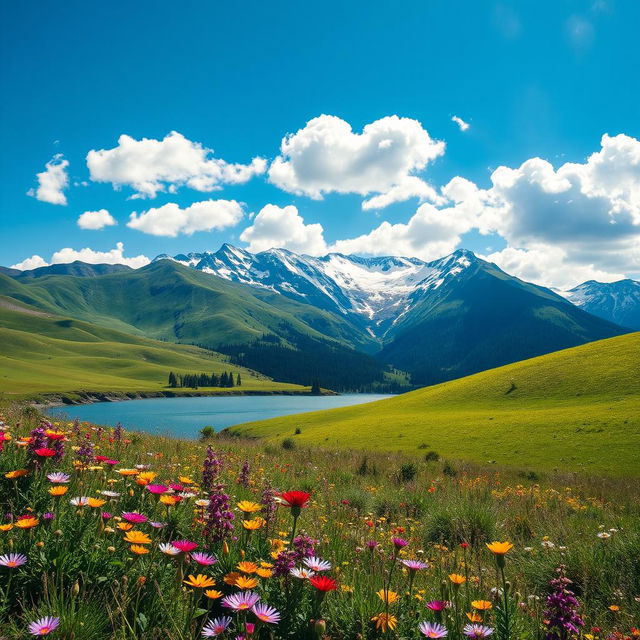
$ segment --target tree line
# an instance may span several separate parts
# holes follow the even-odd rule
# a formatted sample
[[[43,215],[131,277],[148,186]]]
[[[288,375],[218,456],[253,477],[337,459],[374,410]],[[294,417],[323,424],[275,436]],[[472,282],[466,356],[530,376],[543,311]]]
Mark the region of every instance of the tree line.
[[[242,385],[242,380],[240,372],[234,377],[233,372],[224,372],[219,375],[214,373],[210,374],[204,373],[195,373],[177,374],[171,371],[168,377],[168,386],[172,388],[191,388],[196,389],[199,387],[225,387],[229,388]]]

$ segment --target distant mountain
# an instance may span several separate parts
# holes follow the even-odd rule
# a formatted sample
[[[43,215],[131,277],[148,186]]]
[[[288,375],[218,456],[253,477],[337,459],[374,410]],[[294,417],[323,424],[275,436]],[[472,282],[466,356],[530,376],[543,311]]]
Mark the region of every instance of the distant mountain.
[[[33,278],[37,278],[52,275],[68,275],[82,277],[95,277],[103,275],[132,271],[131,267],[121,264],[91,264],[80,261],[75,261],[71,263],[55,264],[30,270],[19,271],[15,270],[17,273],[7,274],[20,279]]]
[[[590,280],[564,293],[565,297],[575,305],[592,314],[631,329],[640,330],[640,282],[629,279],[625,279],[616,282],[608,283],[602,283]]]
[[[7,276],[14,276],[18,275],[23,272],[20,271],[20,270],[8,267],[0,266],[0,274]]]

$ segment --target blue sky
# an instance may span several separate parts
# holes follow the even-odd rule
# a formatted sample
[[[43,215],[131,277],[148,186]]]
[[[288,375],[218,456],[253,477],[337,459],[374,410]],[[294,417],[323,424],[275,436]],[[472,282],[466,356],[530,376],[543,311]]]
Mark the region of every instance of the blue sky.
[[[640,4],[631,0],[507,2],[321,2],[172,3],[148,2],[3,3],[1,12],[0,199],[3,239],[1,265],[64,261],[80,254],[87,260],[121,260],[116,243],[124,243],[124,258],[215,249],[225,240],[256,251],[274,245],[312,253],[328,251],[412,254],[429,260],[461,246],[490,257],[507,270],[527,279],[564,288],[590,278],[609,280],[640,274],[640,54],[637,44]],[[39,192],[37,177],[54,158],[44,186]],[[175,163],[166,135],[178,131]],[[141,186],[139,175],[159,177],[155,187]],[[210,175],[241,164],[233,178]],[[93,229],[78,226],[81,213],[105,211],[85,218]],[[106,149],[90,170],[87,153]],[[280,145],[291,134],[289,154],[281,152]],[[119,139],[124,133],[132,139],[126,150]],[[127,227],[132,211],[139,222]],[[464,131],[453,116],[470,125]]]

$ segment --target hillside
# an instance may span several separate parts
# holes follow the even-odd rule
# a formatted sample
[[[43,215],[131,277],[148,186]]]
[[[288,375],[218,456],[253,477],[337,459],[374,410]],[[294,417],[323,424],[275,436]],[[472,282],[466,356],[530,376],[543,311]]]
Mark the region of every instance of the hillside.
[[[490,461],[532,469],[562,469],[615,475],[640,474],[637,459],[640,448],[640,332],[585,345],[502,367],[366,405],[280,418],[234,427],[237,434],[280,440],[293,435],[297,427],[302,431],[294,440],[299,446],[324,445],[370,449],[412,451],[419,454],[434,450],[442,457],[460,458],[483,462]]]
[[[219,374],[223,371],[240,372],[243,380],[242,391],[298,391],[302,387],[274,382],[245,369],[230,365],[222,355],[194,347],[167,343],[127,334],[88,323],[45,313],[0,296],[0,394],[28,396],[49,393],[124,391],[130,392],[163,391],[165,387],[169,370],[185,373],[202,372]]]

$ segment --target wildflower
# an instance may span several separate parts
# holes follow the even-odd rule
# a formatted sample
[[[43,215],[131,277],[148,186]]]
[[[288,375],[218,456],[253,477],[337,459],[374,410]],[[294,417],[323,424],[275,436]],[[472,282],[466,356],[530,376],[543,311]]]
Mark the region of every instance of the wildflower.
[[[468,624],[464,626],[463,633],[469,638],[476,640],[480,640],[488,637],[493,633],[493,629],[487,626],[482,625],[478,624]]]
[[[174,556],[179,554],[181,551],[170,543],[161,543],[157,546],[159,546],[159,550],[163,553],[167,555]]]
[[[40,521],[36,518],[31,516],[25,516],[20,518],[15,522],[15,526],[21,529],[29,529],[34,527],[38,525]]]
[[[333,579],[326,576],[319,576],[315,575],[317,576],[312,576],[309,580],[313,587],[314,587],[319,591],[325,593],[337,589],[337,582]]]
[[[382,589],[375,593],[386,604],[393,604],[400,599],[399,595],[396,592],[388,590]]]
[[[191,558],[196,562],[201,565],[205,566],[209,566],[214,564],[218,561],[216,559],[213,555],[206,553],[201,552],[191,553]]]
[[[260,600],[260,596],[256,593],[252,591],[246,591],[226,596],[222,600],[222,606],[229,608],[235,611],[241,611],[250,609]]]
[[[145,523],[148,519],[146,516],[137,512],[123,512],[121,517],[129,522],[138,524]]]
[[[100,494],[106,497],[114,499],[120,497],[121,494],[118,492],[107,490],[102,490],[101,489]]]
[[[611,536],[611,534],[607,532],[601,532],[597,534],[597,537],[604,540],[605,539],[609,539]]]
[[[232,618],[228,616],[223,616],[211,620],[206,624],[202,630],[203,637],[208,638],[217,636],[224,633],[231,623],[232,622]]]
[[[492,604],[490,601],[482,600],[476,600],[471,602],[471,606],[475,609],[480,611],[484,611],[488,610],[492,608]]]
[[[295,577],[301,579],[308,579],[316,575],[314,571],[308,570],[304,568],[297,568],[295,567],[290,570],[290,574]]]
[[[237,503],[237,507],[244,513],[251,513],[255,512],[260,511],[262,507],[260,504],[250,501],[243,500],[243,501]]]
[[[116,526],[121,530],[125,531],[129,531],[133,529],[134,525],[130,523],[126,522],[119,522]]]
[[[402,538],[396,537],[392,537],[391,541],[393,544],[396,551],[396,552],[405,547],[409,544],[408,541]]]
[[[466,582],[466,580],[465,576],[459,574],[453,573],[448,576],[450,580],[453,584],[458,586]]]
[[[252,589],[258,586],[258,579],[256,578],[245,576],[240,576],[236,579],[235,586],[243,590]]]
[[[280,503],[287,507],[291,508],[293,514],[300,514],[300,510],[306,506],[310,498],[310,493],[296,490],[284,492],[278,495]]]
[[[126,477],[139,475],[137,474],[141,473],[136,469],[120,469],[116,471],[119,474]]]
[[[210,492],[213,488],[213,486],[216,481],[222,466],[222,462],[218,457],[216,453],[210,445],[207,447],[207,453],[203,464],[202,479],[202,487],[204,491]]]
[[[620,607],[617,605],[609,605],[608,608],[611,611],[615,613],[620,611]]]
[[[257,564],[252,562],[244,561],[238,563],[237,567],[241,572],[249,574],[255,573],[257,569]]]
[[[30,634],[34,636],[42,636],[47,635],[53,631],[59,626],[60,620],[58,617],[50,617],[50,616],[42,618],[30,623],[28,629]]]
[[[447,636],[448,632],[446,628],[442,625],[438,623],[433,623],[424,621],[426,622],[421,622],[418,626],[419,631],[428,638],[443,638]]]
[[[211,587],[215,585],[215,580],[205,575],[201,574],[194,576],[190,574],[187,580],[182,581],[189,586],[196,588],[206,588]]]
[[[376,615],[370,619],[376,623],[376,629],[386,632],[389,630],[393,631],[396,627],[398,621],[396,617],[390,614],[382,612]]]
[[[435,600],[427,603],[426,605],[431,611],[436,612],[440,612],[444,610],[450,604],[446,601],[439,601]]]
[[[154,528],[160,529],[166,527],[167,525],[167,523],[153,521],[148,524]]]
[[[28,474],[28,470],[24,469],[19,469],[21,470],[8,471],[10,472],[5,473],[5,477],[8,479],[17,479],[24,476]]]
[[[145,489],[151,493],[156,495],[160,495],[165,493],[169,491],[169,487],[159,484],[146,484]]]
[[[130,547],[130,549],[134,554],[139,555],[143,555],[149,553],[149,550],[145,547],[140,545],[132,544]]]
[[[74,506],[85,506],[89,503],[89,498],[84,496],[78,496],[80,497],[75,497],[70,500],[70,504]]]
[[[474,611],[472,612],[468,612],[465,614],[468,619],[471,623],[481,623],[483,619],[481,615]]]
[[[303,563],[310,569],[315,572],[327,571],[331,569],[332,567],[331,563],[327,561],[322,560],[314,556],[312,557],[303,559]]]
[[[0,556],[0,565],[9,568],[17,568],[27,563],[27,557],[22,554],[10,553]]]
[[[214,599],[218,599],[222,597],[223,593],[217,590],[206,590],[204,593],[207,598]]]
[[[183,499],[179,496],[172,495],[166,494],[160,495],[160,502],[168,506],[174,506],[179,503]]]
[[[274,573],[272,569],[262,567],[258,567],[260,568],[256,569],[256,574],[260,577],[266,579],[270,578],[273,574]]]
[[[236,580],[242,575],[238,572],[230,572],[225,575],[223,579],[226,584],[233,586],[235,586]]]
[[[156,478],[157,474],[155,472],[147,471],[143,471],[137,475],[136,479],[136,483],[141,486],[145,486],[152,482]]]
[[[57,497],[62,496],[66,494],[68,490],[68,487],[62,486],[54,486],[50,488],[49,487],[48,491],[51,496]]]
[[[210,502],[207,511],[206,520],[205,535],[211,542],[219,542],[225,540],[234,529],[233,521],[235,516],[230,507],[230,497],[224,491],[224,485],[217,484],[212,487],[212,491],[209,495]]]
[[[129,543],[142,545],[151,544],[151,539],[148,535],[143,532],[138,531],[134,530],[129,530],[124,537],[124,541]]]
[[[279,612],[275,608],[263,603],[258,603],[251,608],[253,612],[259,620],[265,623],[272,624],[277,624],[280,620],[281,617]]]
[[[36,449],[33,451],[37,456],[42,457],[52,457],[56,455],[56,451],[53,449],[46,447],[43,447]]]
[[[88,499],[87,503],[89,507],[96,508],[102,507],[106,502],[107,501],[103,499],[93,498],[92,497]]]
[[[198,544],[194,542],[186,540],[180,540],[170,543],[181,552],[188,553],[192,551],[198,547]]]
[[[579,628],[585,625],[578,612],[580,605],[573,592],[568,586],[572,583],[564,574],[564,568],[560,567],[555,571],[560,575],[550,581],[553,591],[546,599],[546,609],[544,613],[545,625],[547,629],[546,640],[561,640],[567,637],[579,634]]]
[[[266,524],[266,520],[261,517],[257,517],[250,520],[242,520],[243,527],[247,530],[252,531],[258,530]]]
[[[505,563],[505,555],[513,548],[513,544],[507,541],[503,542],[494,541],[486,544],[487,548],[493,553],[496,559],[497,563],[500,568],[503,568]]]
[[[53,472],[46,475],[49,481],[55,484],[64,484],[68,483],[70,479],[70,475],[62,472]]]
[[[421,561],[415,560],[401,560],[402,564],[409,569],[409,571],[413,572],[424,569],[428,568],[428,564]]]

